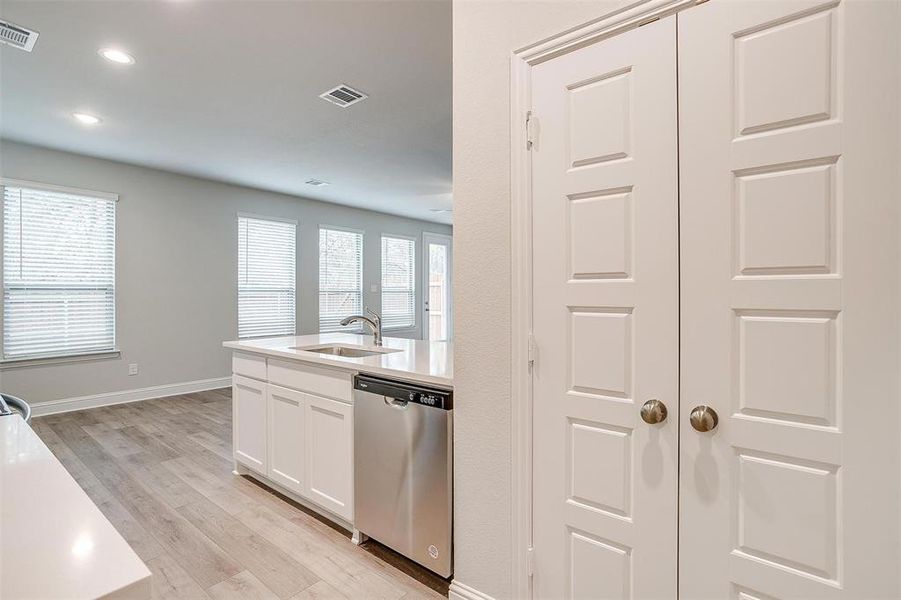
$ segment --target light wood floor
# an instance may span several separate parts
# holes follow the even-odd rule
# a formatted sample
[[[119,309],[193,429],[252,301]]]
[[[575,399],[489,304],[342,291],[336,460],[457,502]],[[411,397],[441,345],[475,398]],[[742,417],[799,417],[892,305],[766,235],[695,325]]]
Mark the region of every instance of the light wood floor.
[[[249,479],[232,474],[230,389],[224,389],[35,418],[33,428],[152,571],[153,598],[188,598],[321,599],[330,598],[439,599],[446,594],[446,583],[372,541],[359,548],[351,543],[348,533]]]

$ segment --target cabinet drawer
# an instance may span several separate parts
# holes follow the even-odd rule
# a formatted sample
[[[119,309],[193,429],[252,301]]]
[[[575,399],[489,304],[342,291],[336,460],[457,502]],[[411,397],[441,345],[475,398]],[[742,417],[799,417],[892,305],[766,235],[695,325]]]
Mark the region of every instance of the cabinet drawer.
[[[266,358],[262,356],[237,352],[233,352],[232,371],[236,374],[261,380],[266,380],[267,374]]]
[[[306,364],[269,358],[268,371],[268,380],[273,384],[303,391],[349,403],[352,401],[352,375],[348,372],[317,367]]]

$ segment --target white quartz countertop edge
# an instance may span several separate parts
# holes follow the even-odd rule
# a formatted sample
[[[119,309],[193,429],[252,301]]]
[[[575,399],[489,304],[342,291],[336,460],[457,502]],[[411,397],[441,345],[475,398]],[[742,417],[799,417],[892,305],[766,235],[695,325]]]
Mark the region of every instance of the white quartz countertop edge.
[[[121,535],[106,518],[28,424],[18,415],[0,416],[0,530],[3,534],[0,549],[0,597],[12,599],[125,599],[151,598],[151,573]]]
[[[257,338],[222,342],[224,347],[243,352],[325,366],[348,371],[364,373],[449,388],[453,388],[453,348],[451,342],[438,342],[387,337],[383,339],[383,349],[397,350],[391,353],[362,357],[350,357],[316,353],[297,348],[331,345],[343,345],[373,347],[372,336],[340,333],[328,333],[297,336],[286,336],[271,338]]]

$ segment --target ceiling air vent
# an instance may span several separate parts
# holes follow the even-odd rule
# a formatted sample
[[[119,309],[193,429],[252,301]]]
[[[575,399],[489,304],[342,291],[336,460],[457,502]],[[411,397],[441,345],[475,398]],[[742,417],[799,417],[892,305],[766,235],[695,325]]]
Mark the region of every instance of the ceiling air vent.
[[[26,51],[31,52],[38,37],[39,33],[0,19],[0,42]]]
[[[339,106],[345,108],[351,105],[359,102],[367,98],[367,95],[346,85],[342,84],[320,95],[321,98]]]

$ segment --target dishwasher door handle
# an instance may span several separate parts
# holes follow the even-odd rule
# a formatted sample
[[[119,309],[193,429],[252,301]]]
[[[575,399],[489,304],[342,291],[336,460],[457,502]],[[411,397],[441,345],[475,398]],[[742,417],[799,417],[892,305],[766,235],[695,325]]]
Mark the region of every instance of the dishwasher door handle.
[[[397,410],[406,410],[408,407],[408,401],[390,398],[385,395],[384,400],[385,404],[390,407]]]

